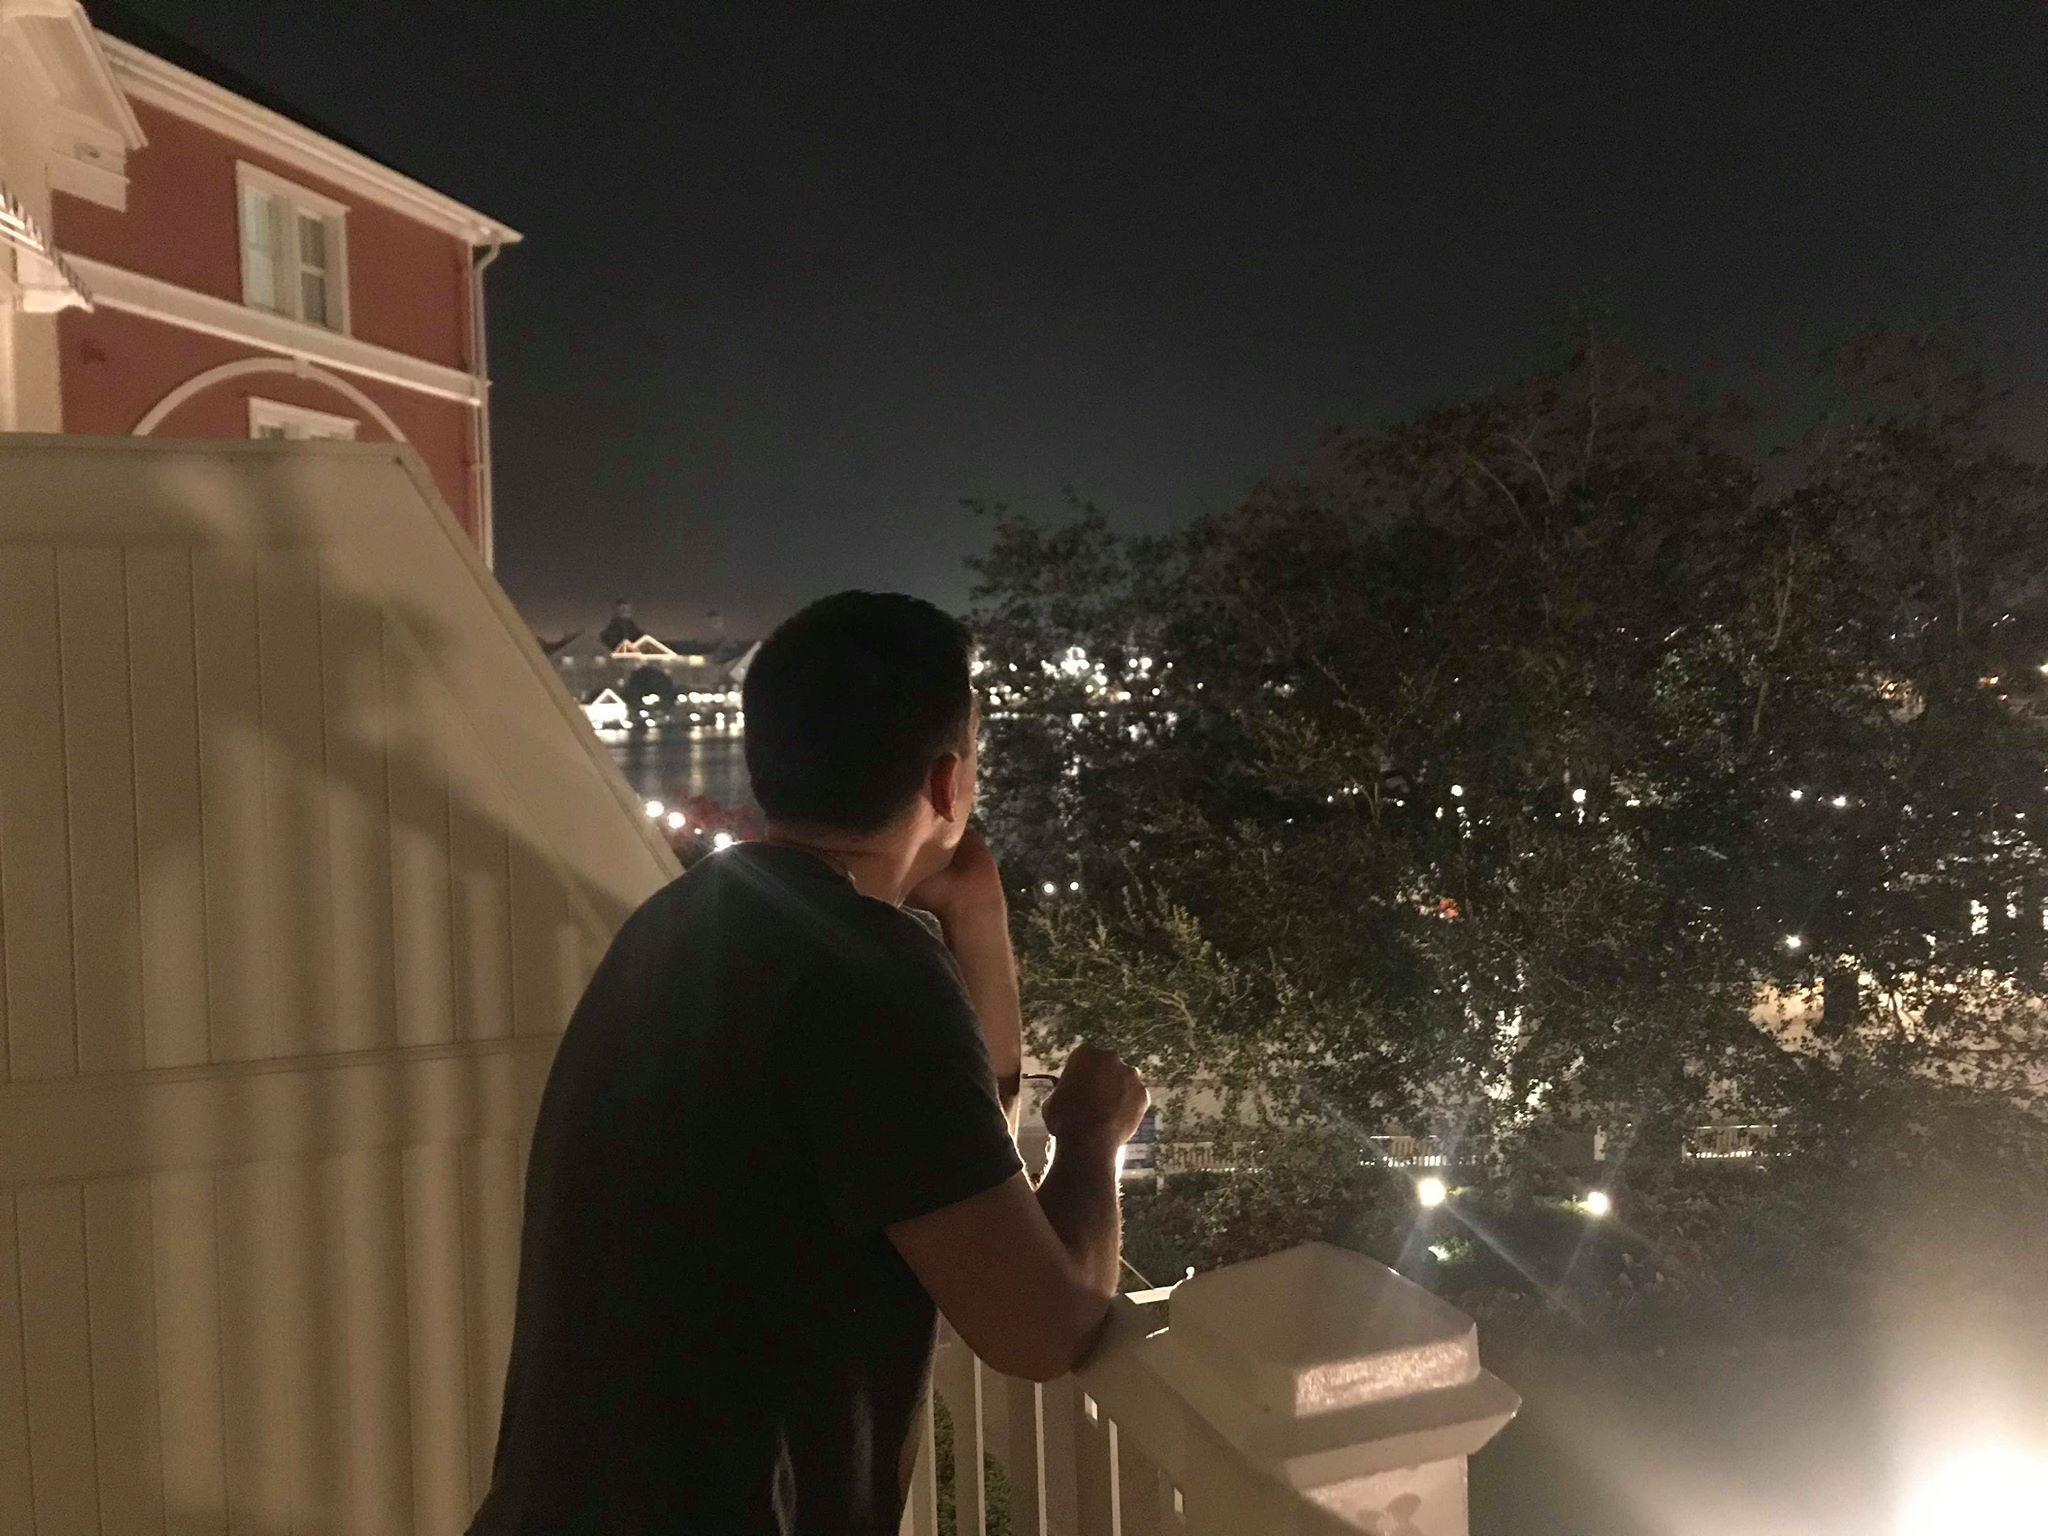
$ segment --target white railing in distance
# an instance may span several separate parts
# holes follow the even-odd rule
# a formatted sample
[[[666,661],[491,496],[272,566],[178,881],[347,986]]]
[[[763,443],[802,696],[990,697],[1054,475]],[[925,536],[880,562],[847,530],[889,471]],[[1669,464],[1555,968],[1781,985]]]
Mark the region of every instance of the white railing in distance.
[[[1753,1159],[1764,1156],[1773,1127],[1766,1123],[1708,1125],[1694,1128],[1687,1139],[1683,1154],[1691,1160],[1732,1160]]]
[[[1155,1154],[1155,1167],[1161,1175],[1205,1172],[1236,1172],[1239,1166],[1235,1159],[1224,1153],[1212,1141],[1176,1141],[1160,1143]]]
[[[1400,1134],[1384,1134],[1367,1138],[1380,1165],[1389,1168],[1449,1167],[1450,1159],[1435,1137]]]
[[[1103,1343],[1080,1372],[1042,1387],[991,1373],[943,1328],[933,1387],[952,1420],[956,1536],[976,1536],[987,1528],[982,1452],[992,1455],[1007,1474],[1011,1536],[1273,1536],[1398,1531],[1405,1536],[1467,1536],[1466,1460],[1518,1411],[1518,1395],[1479,1366],[1475,1324],[1447,1303],[1360,1254],[1310,1243],[1273,1256],[1196,1277],[1171,1290],[1119,1298]],[[935,1458],[929,1414],[903,1536],[937,1536]]]

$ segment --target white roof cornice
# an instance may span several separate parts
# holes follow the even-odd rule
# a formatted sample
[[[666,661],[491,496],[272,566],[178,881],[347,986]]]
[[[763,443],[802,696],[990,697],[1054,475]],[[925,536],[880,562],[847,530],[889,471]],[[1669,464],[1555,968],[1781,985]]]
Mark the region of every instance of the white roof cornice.
[[[518,231],[305,126],[116,37],[101,32],[98,39],[122,88],[132,97],[244,142],[263,148],[297,168],[478,245],[514,243],[522,238]]]
[[[77,0],[0,0],[0,31],[15,22],[32,55],[51,47],[64,57],[40,59],[54,83],[60,77],[73,83],[83,96],[70,104],[131,151],[145,146],[145,136],[96,33]]]

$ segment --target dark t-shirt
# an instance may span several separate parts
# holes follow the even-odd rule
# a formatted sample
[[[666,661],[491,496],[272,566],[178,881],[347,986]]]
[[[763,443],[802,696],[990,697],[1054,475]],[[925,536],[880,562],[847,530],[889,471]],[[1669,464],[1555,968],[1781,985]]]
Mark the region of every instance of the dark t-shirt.
[[[691,1536],[865,1536],[897,1530],[902,1453],[929,1374],[935,1307],[881,1229],[986,1191],[1019,1171],[980,1032],[950,955],[914,918],[858,891],[825,862],[795,849],[751,843],[708,858],[648,901],[622,928],[573,1016],[548,1079],[529,1162],[516,1322],[493,1482],[472,1536],[687,1533]]]

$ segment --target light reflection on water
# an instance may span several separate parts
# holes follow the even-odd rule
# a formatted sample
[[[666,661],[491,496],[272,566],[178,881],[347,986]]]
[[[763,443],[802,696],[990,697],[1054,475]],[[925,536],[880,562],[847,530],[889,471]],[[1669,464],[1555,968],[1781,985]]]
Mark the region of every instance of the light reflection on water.
[[[753,806],[743,756],[743,736],[739,731],[698,728],[639,733],[606,731],[598,733],[627,781],[639,797],[679,804],[702,794],[727,807]]]

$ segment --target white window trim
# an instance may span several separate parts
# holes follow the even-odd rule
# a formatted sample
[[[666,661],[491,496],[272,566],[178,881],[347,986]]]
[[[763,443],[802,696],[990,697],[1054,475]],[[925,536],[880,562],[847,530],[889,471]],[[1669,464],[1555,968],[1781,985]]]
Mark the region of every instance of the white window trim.
[[[246,191],[254,190],[283,198],[297,210],[324,218],[330,226],[328,279],[330,300],[336,311],[333,327],[297,314],[299,274],[295,264],[291,276],[294,310],[287,312],[260,310],[342,335],[352,334],[348,253],[347,205],[246,161],[237,161],[236,223],[245,299],[247,288],[247,231],[241,227]],[[297,250],[297,225],[291,224],[293,251]]]
[[[360,424],[355,418],[251,395],[248,399],[249,432],[253,439],[262,427],[281,427],[291,440],[355,440]]]

